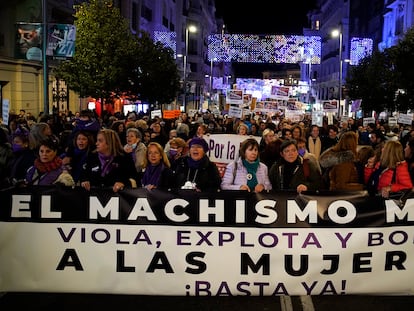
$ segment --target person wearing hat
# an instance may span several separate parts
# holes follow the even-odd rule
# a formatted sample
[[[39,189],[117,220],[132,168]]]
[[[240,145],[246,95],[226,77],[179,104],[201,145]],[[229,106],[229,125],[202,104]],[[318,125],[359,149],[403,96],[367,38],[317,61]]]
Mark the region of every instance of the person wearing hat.
[[[220,191],[221,179],[217,166],[208,158],[207,153],[209,151],[209,147],[206,141],[202,138],[198,137],[194,137],[189,142],[189,154],[181,159],[181,160],[177,165],[174,174],[178,189],[190,189],[198,191]]]
[[[269,177],[273,190],[291,190],[300,193],[303,191],[315,191],[320,189],[322,185],[322,179],[318,169],[313,162],[303,158],[299,155],[297,143],[294,139],[284,140],[280,147],[280,153],[281,157],[277,162],[273,164],[269,171]]]

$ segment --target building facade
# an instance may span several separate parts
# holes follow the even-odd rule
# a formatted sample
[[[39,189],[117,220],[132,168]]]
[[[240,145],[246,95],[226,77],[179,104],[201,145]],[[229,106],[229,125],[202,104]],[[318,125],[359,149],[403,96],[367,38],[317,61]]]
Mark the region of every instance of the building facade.
[[[53,109],[60,111],[77,111],[87,108],[88,100],[79,98],[77,94],[70,91],[64,81],[59,81],[48,73],[48,79],[47,88],[44,87],[44,71],[42,59],[33,58],[18,54],[19,33],[17,31],[18,26],[24,24],[37,26],[43,22],[43,6],[46,2],[46,23],[62,23],[73,24],[74,5],[84,2],[79,0],[21,0],[19,1],[1,1],[0,9],[0,103],[7,102],[7,108],[11,113],[24,109],[36,116],[48,107],[51,114]],[[210,76],[223,77],[231,74],[230,65],[220,66],[208,58],[207,47],[208,42],[207,37],[221,28],[223,22],[215,19],[215,0],[114,0],[114,5],[120,9],[122,15],[129,21],[130,31],[134,34],[138,34],[142,31],[146,31],[157,41],[164,36],[173,37],[171,46],[176,52],[176,60],[183,82],[185,79],[190,87],[187,94],[188,108],[199,108],[207,91],[210,91]],[[184,55],[186,51],[186,29],[191,25],[196,26],[197,32],[189,34],[188,39],[186,70],[184,70]],[[56,65],[56,61],[47,60],[47,67]],[[184,71],[186,75],[184,80]]]
[[[355,37],[373,39],[373,49],[381,51],[397,44],[407,31],[414,24],[413,15],[414,9],[412,0],[367,0],[363,1],[351,0],[317,0],[317,8],[308,13],[308,17],[311,23],[311,27],[304,30],[304,35],[318,35],[322,37],[322,50],[321,63],[317,65],[312,65],[305,63],[301,65],[301,77],[311,85],[311,95],[316,101],[320,101],[341,98],[339,114],[349,114],[349,104],[345,87],[346,79],[350,67],[351,45],[351,39]],[[332,38],[333,29],[339,29],[342,35],[342,45],[340,48],[338,38]]]

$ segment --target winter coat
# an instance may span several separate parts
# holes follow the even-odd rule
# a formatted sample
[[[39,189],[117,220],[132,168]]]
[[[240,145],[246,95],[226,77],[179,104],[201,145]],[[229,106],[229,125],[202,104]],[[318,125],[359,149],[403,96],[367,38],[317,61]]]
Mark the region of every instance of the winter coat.
[[[272,185],[273,190],[296,190],[300,184],[306,185],[309,191],[315,191],[321,189],[322,181],[319,171],[318,167],[315,166],[314,163],[308,160],[305,160],[301,157],[299,155],[295,162],[296,167],[288,185],[284,185],[283,183],[284,167],[286,162],[283,158],[276,162],[271,168],[269,172],[269,179]],[[304,169],[304,161],[307,161],[309,172],[307,174]]]
[[[323,152],[319,158],[319,162],[322,167],[329,170],[329,190],[354,190],[356,191],[364,189],[364,184],[359,183],[360,179],[358,174],[358,170],[356,166],[354,161],[355,157],[352,151],[348,150],[344,151],[335,151],[330,148]]]
[[[220,174],[217,167],[215,163],[213,162],[205,155],[198,169],[190,168],[188,164],[188,160],[189,156],[183,157],[177,165],[176,169],[174,173],[175,187],[179,189],[188,181],[193,182],[196,184],[197,189],[204,191],[216,192],[220,190],[221,180]]]
[[[322,150],[322,142],[319,136],[314,140],[312,136],[309,136],[307,140],[307,146],[310,153],[314,155],[317,160],[318,160]]]
[[[396,192],[413,188],[413,184],[409,173],[407,161],[403,161],[398,163],[395,170],[388,168],[384,169],[379,176],[378,185],[377,190],[380,191],[384,187],[392,186],[390,192]],[[366,166],[364,170],[364,178],[367,183],[369,179],[372,173],[373,174],[375,170],[380,169],[379,167],[380,163],[378,162],[374,168],[370,168]]]
[[[8,171],[8,167],[13,158],[13,152],[10,144],[9,143],[5,143],[0,145],[0,188],[7,185],[8,175],[7,177]]]
[[[229,163],[226,168],[226,170],[221,183],[221,190],[239,190],[241,185],[247,185],[247,170],[243,163],[240,157],[237,161]],[[256,176],[258,183],[264,185],[264,190],[271,190],[272,188],[268,175],[268,168],[265,164],[260,162],[256,174]],[[236,169],[236,172],[233,171]]]
[[[89,181],[92,187],[111,187],[117,182],[121,182],[126,186],[130,186],[131,184],[130,178],[134,179],[136,174],[134,163],[130,155],[119,155],[114,157],[112,164],[111,163],[112,168],[109,173],[104,176],[101,176],[102,168],[100,160],[97,152],[92,152],[88,154],[88,157],[81,173],[80,182]]]
[[[12,183],[24,180],[26,176],[28,170],[34,163],[36,156],[32,150],[27,148],[27,149],[22,150],[14,152],[14,157],[10,163],[9,168],[9,177]]]
[[[63,166],[58,167],[58,168],[45,173],[41,174],[39,172],[34,165],[28,169],[26,177],[26,183],[30,185],[53,185],[64,170]]]

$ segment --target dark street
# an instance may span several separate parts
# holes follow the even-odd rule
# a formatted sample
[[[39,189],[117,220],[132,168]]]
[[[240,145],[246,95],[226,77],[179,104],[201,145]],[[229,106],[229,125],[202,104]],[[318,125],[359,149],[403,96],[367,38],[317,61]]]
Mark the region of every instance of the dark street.
[[[203,311],[237,310],[252,311],[268,310],[277,311],[350,311],[366,310],[385,311],[403,311],[414,310],[414,296],[408,296],[307,296],[257,297],[192,297],[158,296],[110,295],[31,293],[6,293],[0,299],[0,310],[5,311],[23,309],[38,311],[58,310],[62,311],[88,308],[90,310],[113,310],[121,307],[123,311],[135,310],[148,311],[160,311],[169,310],[192,311],[196,310]]]

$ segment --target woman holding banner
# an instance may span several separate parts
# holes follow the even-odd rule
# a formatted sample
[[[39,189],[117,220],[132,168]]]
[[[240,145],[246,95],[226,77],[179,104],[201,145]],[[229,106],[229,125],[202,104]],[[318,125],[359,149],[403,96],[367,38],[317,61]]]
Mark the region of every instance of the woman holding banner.
[[[318,169],[313,162],[302,158],[299,154],[296,140],[290,139],[291,140],[286,140],[281,144],[280,149],[281,159],[274,164],[272,166],[269,172],[269,178],[271,182],[273,190],[292,190],[300,193],[303,191],[315,191],[321,189],[322,183],[321,176]]]
[[[413,189],[413,184],[409,172],[408,165],[404,158],[404,153],[402,144],[398,141],[389,140],[385,143],[380,157],[380,161],[375,164],[368,163],[365,167],[364,176],[365,180],[367,180],[367,185],[368,191],[381,194],[382,197],[387,198],[393,193]]]
[[[122,190],[127,186],[131,186],[137,182],[130,181],[136,177],[136,171],[132,157],[124,152],[119,136],[114,130],[108,129],[103,129],[98,132],[96,146],[96,150],[90,153],[89,154],[80,179],[82,187],[89,191],[93,187],[111,187],[114,192]]]
[[[60,183],[66,186],[74,186],[75,183],[72,177],[66,169],[61,158],[57,155],[58,149],[58,145],[52,138],[48,138],[39,142],[38,156],[34,162],[34,165],[28,169],[25,180],[27,185],[51,185]]]
[[[168,158],[163,148],[159,143],[155,142],[150,142],[146,150],[146,156],[144,160],[144,171],[141,182],[143,188],[146,188],[147,190],[158,189],[162,189],[166,190],[170,189],[173,183],[171,166]]]
[[[198,191],[205,191],[216,192],[220,190],[221,178],[216,164],[212,162],[206,154],[209,149],[207,142],[203,138],[195,137],[189,141],[189,155],[182,158],[182,160],[178,164],[174,175],[176,183],[179,189],[190,189]]]
[[[221,184],[221,190],[244,190],[250,192],[257,192],[268,191],[272,189],[272,187],[268,177],[268,169],[266,165],[259,160],[259,145],[256,139],[252,138],[248,138],[242,142],[239,151],[240,157],[235,161],[228,164]]]

